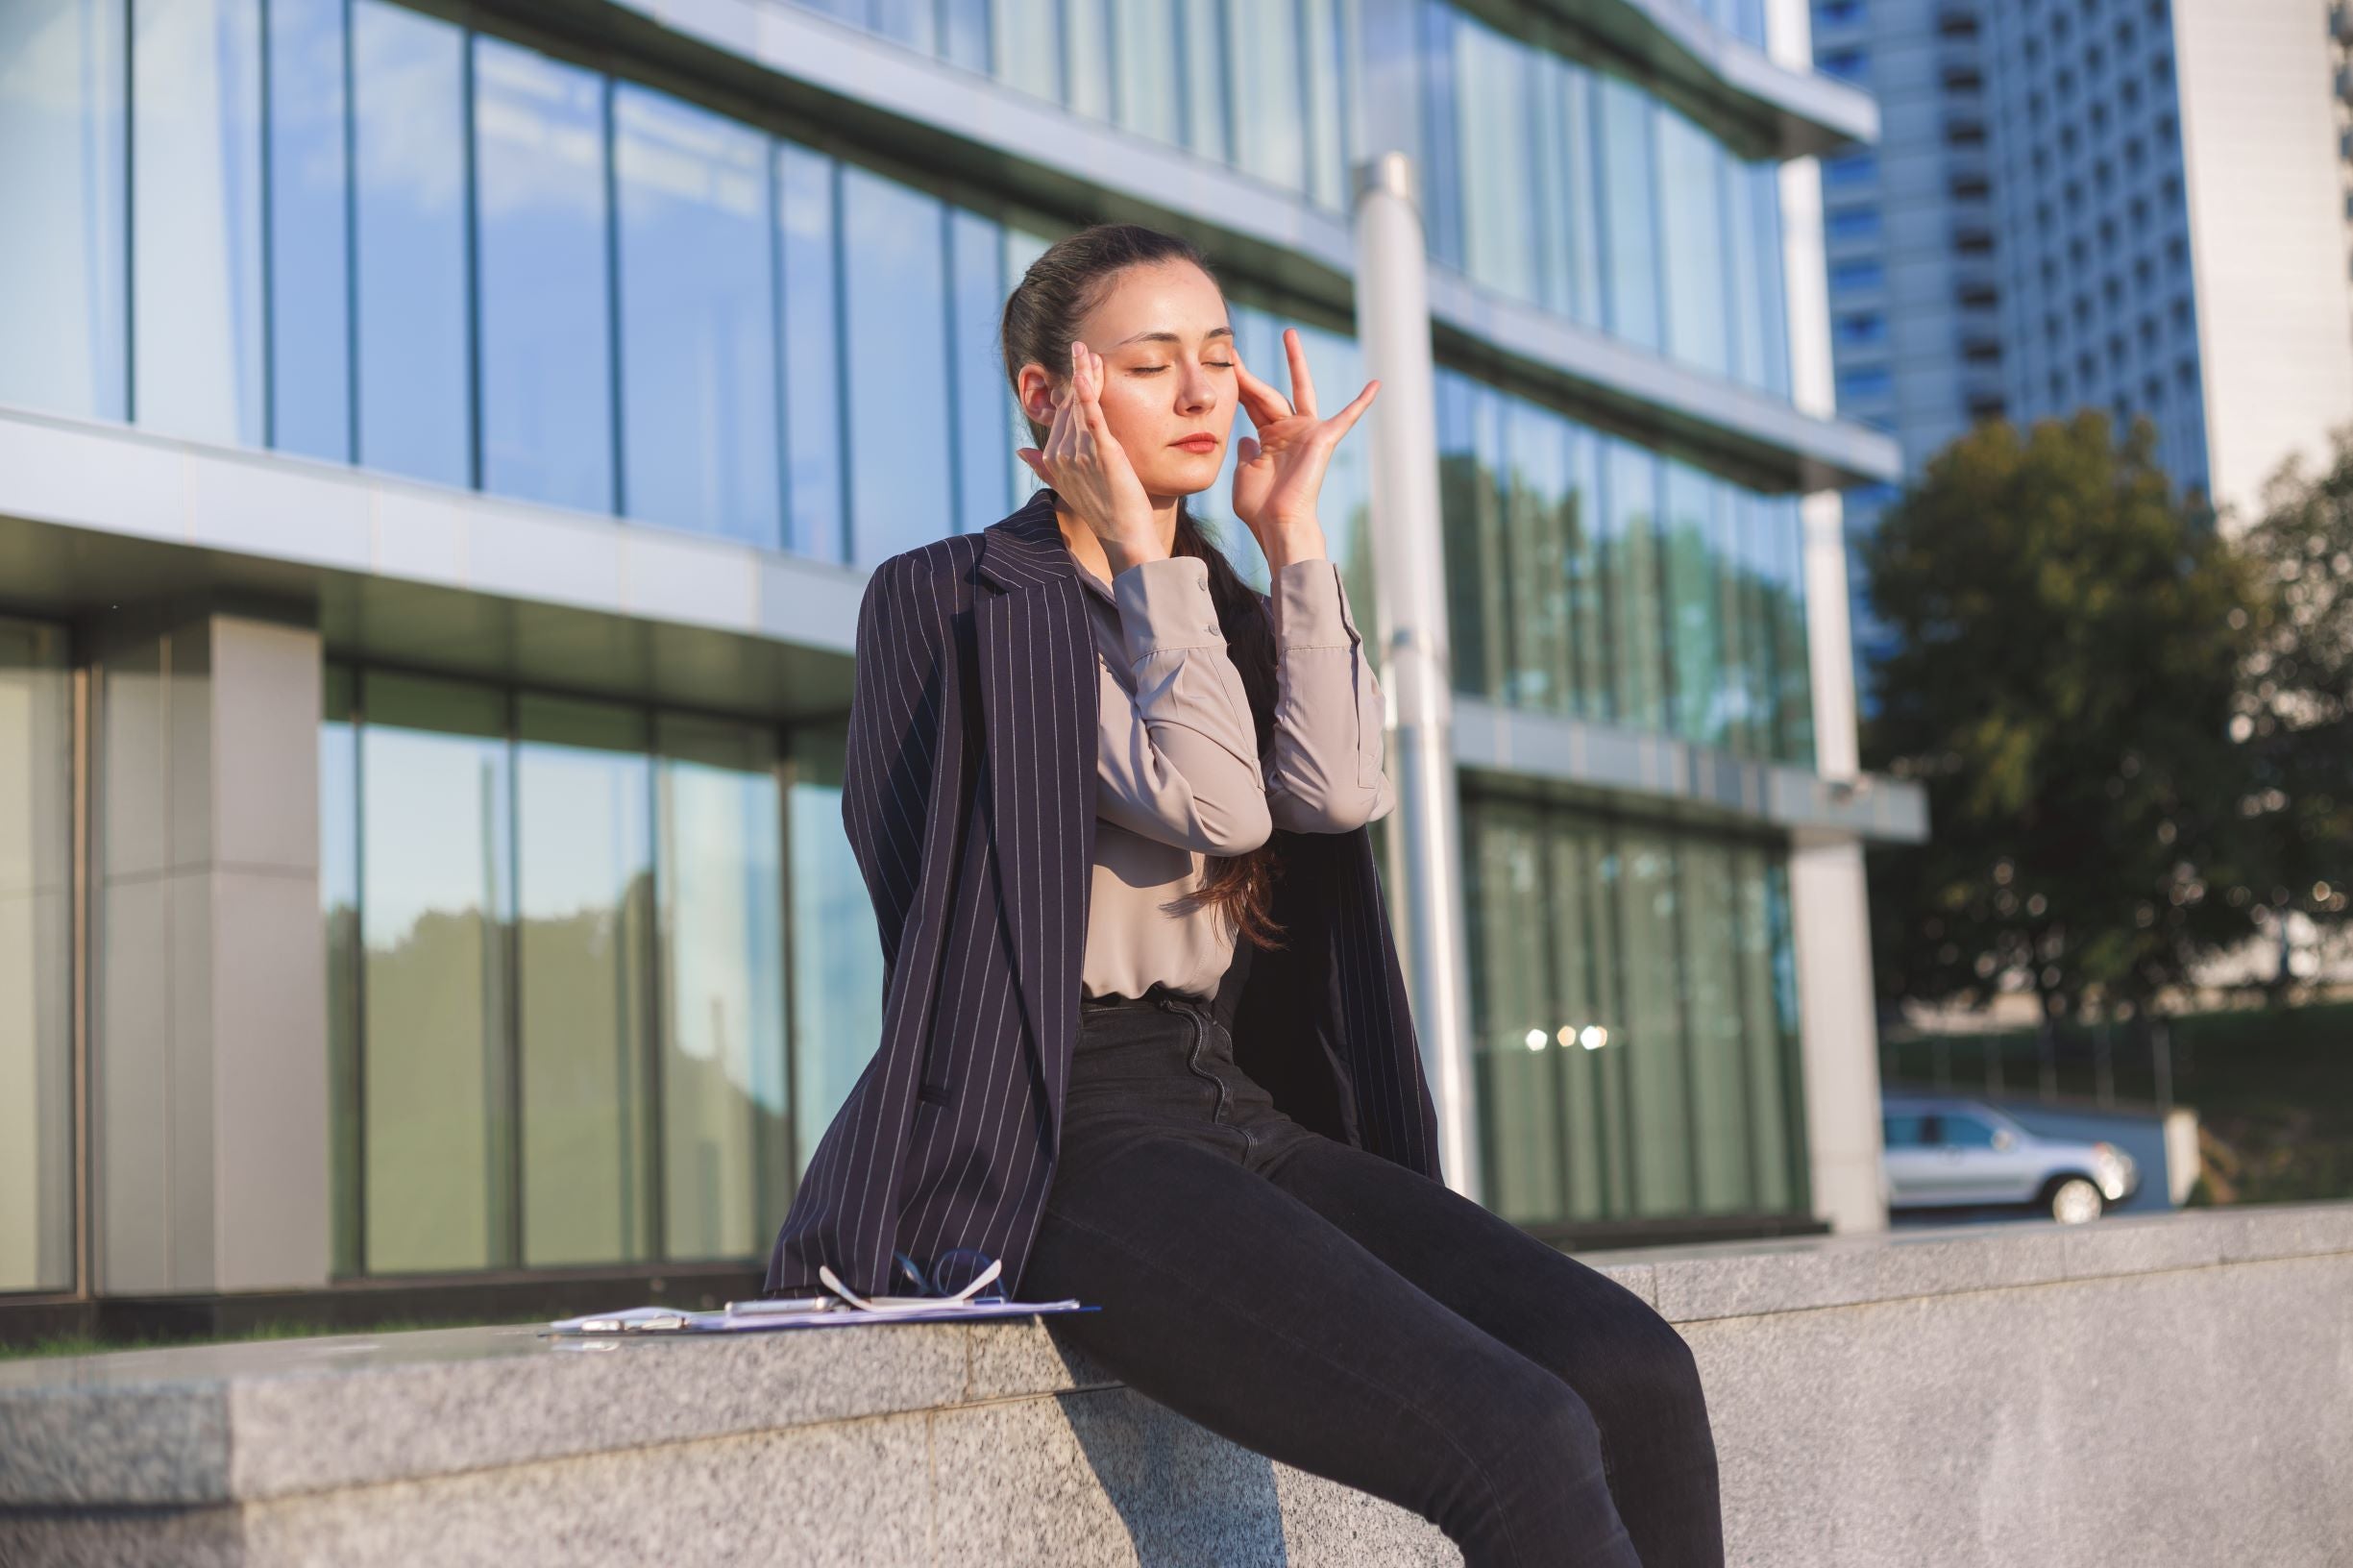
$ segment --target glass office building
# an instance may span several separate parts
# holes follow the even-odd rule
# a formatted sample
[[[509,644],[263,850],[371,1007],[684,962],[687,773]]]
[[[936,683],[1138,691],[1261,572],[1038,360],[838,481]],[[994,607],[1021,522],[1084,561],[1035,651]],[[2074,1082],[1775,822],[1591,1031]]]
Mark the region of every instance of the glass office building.
[[[1005,293],[1056,233],[1114,214],[1183,230],[1217,261],[1245,357],[1267,373],[1296,325],[1323,387],[1362,384],[1351,284],[1350,170],[1388,147],[1416,159],[1427,225],[1484,1201],[1519,1222],[1578,1241],[1820,1228],[1871,1209],[1818,1189],[1843,1135],[1806,1111],[1854,998],[1807,992],[1859,947],[1859,890],[1808,864],[1921,831],[1916,791],[1854,787],[1843,607],[1826,656],[1822,507],[1838,486],[1892,477],[1893,444],[1830,415],[1803,300],[1822,286],[1811,155],[1872,133],[1870,102],[1807,68],[1802,10],[1746,1],[1458,8],[1433,0],[703,0],[480,13],[393,0],[0,0],[0,1292],[26,1300],[756,1268],[814,1146],[878,1037],[881,956],[839,816],[850,636],[864,574],[892,553],[1001,518],[1032,489],[994,335]],[[1369,634],[1381,590],[1361,430],[1326,480],[1326,533]],[[1195,502],[1246,576],[1266,574],[1218,487]]]

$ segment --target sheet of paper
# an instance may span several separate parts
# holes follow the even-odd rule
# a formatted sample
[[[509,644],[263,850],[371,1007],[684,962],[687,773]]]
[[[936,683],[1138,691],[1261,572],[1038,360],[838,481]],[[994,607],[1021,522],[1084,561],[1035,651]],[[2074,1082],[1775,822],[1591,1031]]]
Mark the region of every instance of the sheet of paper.
[[[653,1306],[589,1314],[551,1322],[541,1334],[599,1337],[640,1337],[658,1335],[763,1332],[771,1330],[861,1324],[944,1321],[972,1321],[1101,1310],[1073,1299],[1052,1302],[970,1302],[926,1308],[909,1305],[870,1311],[843,1306],[818,1311],[701,1312]]]

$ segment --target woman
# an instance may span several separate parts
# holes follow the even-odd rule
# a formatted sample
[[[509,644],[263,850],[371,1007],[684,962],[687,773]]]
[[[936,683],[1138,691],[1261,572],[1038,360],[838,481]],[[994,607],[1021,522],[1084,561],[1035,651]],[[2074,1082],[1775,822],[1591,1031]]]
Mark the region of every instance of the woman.
[[[810,1293],[821,1263],[861,1291],[905,1286],[952,1291],[992,1257],[1013,1299],[1082,1298],[1102,1311],[1049,1319],[1049,1330],[1143,1394],[1248,1448],[1415,1509],[1461,1547],[1468,1565],[1723,1563],[1716,1457],[1695,1361],[1679,1333],[1636,1295],[1442,1185],[1434,1116],[1365,826],[1394,805],[1381,768],[1383,701],[1315,513],[1329,454],[1379,388],[1322,417],[1296,332],[1287,333],[1289,399],[1240,364],[1220,289],[1192,246],[1136,225],[1101,225],[1061,240],[1034,262],[1004,309],[1003,358],[1036,441],[1019,454],[1047,485],[1009,519],[884,561],[863,601],[843,816],[880,922],[886,968],[884,1041],[815,1154],[770,1263],[770,1292]],[[1273,594],[1249,589],[1182,504],[1215,480],[1238,405],[1257,431],[1239,443],[1232,504],[1268,560]]]

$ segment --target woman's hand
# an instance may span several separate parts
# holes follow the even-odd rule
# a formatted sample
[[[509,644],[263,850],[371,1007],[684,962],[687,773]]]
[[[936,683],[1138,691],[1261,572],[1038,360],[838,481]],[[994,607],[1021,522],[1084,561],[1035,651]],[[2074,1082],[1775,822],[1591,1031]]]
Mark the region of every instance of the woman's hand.
[[[1112,567],[1163,555],[1152,502],[1105,420],[1098,403],[1104,378],[1103,359],[1081,342],[1073,342],[1070,381],[1056,395],[1056,408],[1043,450],[1018,447],[1017,453],[1101,540]]]
[[[1315,525],[1318,493],[1333,451],[1372,402],[1381,383],[1369,380],[1354,401],[1329,420],[1317,417],[1313,385],[1298,331],[1287,328],[1284,333],[1293,391],[1289,401],[1241,365],[1238,350],[1234,351],[1240,399],[1257,430],[1257,438],[1243,437],[1238,444],[1233,494],[1234,514],[1252,529],[1269,561],[1276,559],[1275,536],[1303,525]]]

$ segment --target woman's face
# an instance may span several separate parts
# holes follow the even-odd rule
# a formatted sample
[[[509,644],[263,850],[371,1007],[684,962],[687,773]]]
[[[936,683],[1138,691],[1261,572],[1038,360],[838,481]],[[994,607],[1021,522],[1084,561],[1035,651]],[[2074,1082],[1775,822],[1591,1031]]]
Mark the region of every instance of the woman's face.
[[[1158,497],[1189,495],[1211,488],[1221,470],[1237,403],[1234,339],[1222,292],[1201,268],[1182,259],[1131,266],[1117,275],[1098,304],[1079,322],[1076,336],[1104,360],[1104,382],[1099,401],[1104,418],[1146,493]],[[1020,370],[1019,397],[1027,413],[1051,427],[1054,392],[1069,380],[1068,363],[1048,369],[1033,363]]]

